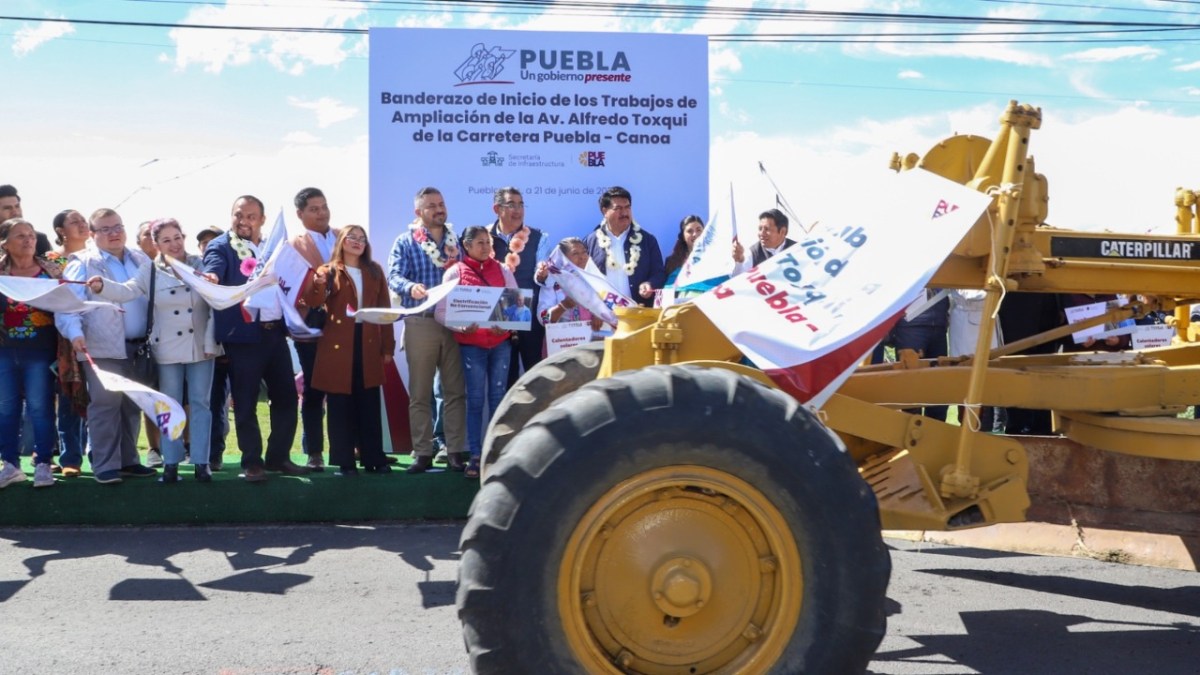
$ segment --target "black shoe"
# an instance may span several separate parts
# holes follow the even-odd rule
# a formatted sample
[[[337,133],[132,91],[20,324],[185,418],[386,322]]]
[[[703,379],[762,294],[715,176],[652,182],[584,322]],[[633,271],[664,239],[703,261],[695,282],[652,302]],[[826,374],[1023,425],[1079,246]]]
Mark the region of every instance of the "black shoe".
[[[161,475],[158,480],[161,484],[168,484],[177,483],[180,481],[178,473],[178,464],[164,464],[162,475]]]
[[[210,461],[211,462],[207,465],[212,472],[218,472],[222,471],[223,467],[223,461]]]
[[[430,455],[416,457],[412,464],[406,468],[405,472],[409,474],[414,474],[423,473],[432,468],[433,457]]]
[[[370,466],[364,467],[364,471],[368,473],[379,474],[387,474],[392,472],[392,467],[386,463],[382,465],[374,466]]]
[[[155,469],[139,464],[134,464],[120,467],[120,475],[139,477],[150,477],[158,475]]]
[[[323,472],[325,466],[322,455],[314,454],[308,456],[308,460],[305,466],[312,472]]]
[[[194,466],[194,474],[197,481],[204,483],[209,483],[213,480],[211,471],[209,465],[205,464],[200,464]]]
[[[335,476],[342,477],[355,477],[359,475],[358,469],[353,467],[348,468],[339,468],[339,470],[334,473]]]
[[[449,453],[447,456],[447,463],[449,470],[457,472],[463,472],[466,467],[466,461],[463,453]]]

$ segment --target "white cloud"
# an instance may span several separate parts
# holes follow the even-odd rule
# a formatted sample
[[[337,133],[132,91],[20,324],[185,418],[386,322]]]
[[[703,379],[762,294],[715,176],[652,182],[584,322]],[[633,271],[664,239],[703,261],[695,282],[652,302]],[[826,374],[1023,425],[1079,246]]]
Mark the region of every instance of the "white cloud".
[[[708,63],[710,81],[720,78],[726,75],[739,72],[742,68],[742,63],[737,53],[734,49],[727,47],[710,48]]]
[[[921,72],[913,70],[904,70],[899,72],[897,76],[900,79],[923,79],[924,76]]]
[[[318,127],[323,129],[340,122],[354,118],[358,113],[358,109],[344,104],[340,101],[330,97],[324,97],[314,100],[307,100],[296,97],[288,96],[288,103],[294,107],[312,111],[316,113]]]
[[[44,21],[33,27],[23,27],[15,32],[12,50],[16,56],[21,57],[26,55],[45,43],[75,32],[73,25],[69,23]]]
[[[1061,57],[1062,59],[1087,63],[1104,63],[1127,59],[1138,59],[1144,61],[1154,60],[1164,52],[1160,49],[1144,46],[1123,46],[1119,47],[1095,48],[1067,54]]]
[[[1050,202],[1048,222],[1056,226],[1077,229],[1133,232],[1174,231],[1174,187],[1196,181],[1188,166],[1163,162],[1157,157],[1160,139],[1179,139],[1185,146],[1176,148],[1183,157],[1200,153],[1200,137],[1193,132],[1200,124],[1200,115],[1167,114],[1131,106],[1114,111],[1065,118],[1046,111],[1042,128],[1032,133],[1030,151],[1037,161],[1036,170],[1048,178]],[[887,163],[892,151],[925,153],[941,140],[954,134],[975,134],[989,139],[997,135],[999,110],[991,105],[916,117],[892,119],[861,119],[832,131],[770,136],[747,131],[714,138],[712,146],[710,194],[724,195],[730,180],[735,185],[740,220],[774,203],[774,193],[757,171],[757,161],[762,161],[804,224],[833,218],[846,204],[860,198],[870,181],[887,176]],[[1111,165],[1114,156],[1139,170],[1121,175],[1122,200],[1098,200],[1094,197],[1103,186],[1097,183],[1095,167]],[[1128,134],[1128,129],[1155,130],[1149,134]]]
[[[1174,70],[1182,72],[1187,72],[1196,70],[1200,70],[1200,61],[1196,61],[1189,63],[1180,65],[1173,67],[1173,71]]]
[[[352,50],[358,49],[358,41],[344,35],[332,34],[177,28],[168,33],[176,43],[175,65],[182,70],[193,64],[199,65],[209,72],[218,73],[227,67],[245,65],[263,59],[284,73],[301,76],[309,66],[336,66],[343,62]],[[365,6],[359,2],[339,3],[336,9],[297,6],[289,0],[249,0],[245,3],[220,7],[205,5],[190,11],[182,22],[226,26],[280,26],[311,28],[345,28],[365,12]]]
[[[1069,82],[1074,89],[1085,96],[1098,99],[1107,98],[1107,94],[1093,85],[1091,81],[1092,73],[1088,72],[1077,71],[1069,73],[1068,78]]]
[[[1189,86],[1182,89],[1187,94],[1191,96],[1200,96],[1200,87]]]
[[[283,137],[283,142],[288,145],[308,145],[317,143],[322,139],[306,131],[296,131],[288,134]]]

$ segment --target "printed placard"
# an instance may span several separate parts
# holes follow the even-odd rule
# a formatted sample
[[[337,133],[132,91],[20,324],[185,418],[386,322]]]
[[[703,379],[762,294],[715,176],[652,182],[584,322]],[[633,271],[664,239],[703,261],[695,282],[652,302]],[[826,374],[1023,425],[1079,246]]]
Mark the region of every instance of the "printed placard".
[[[1176,332],[1174,327],[1163,324],[1136,326],[1132,334],[1132,345],[1134,349],[1142,349],[1167,347],[1171,345]]]
[[[522,331],[530,329],[532,320],[532,290],[528,289],[460,285],[453,288],[446,298],[445,324],[450,327],[465,327],[476,325],[480,328],[498,328],[506,330]]]
[[[569,322],[553,323],[546,325],[546,340],[547,356],[553,355],[561,351],[589,342],[593,339],[593,332],[589,321],[573,321]]]

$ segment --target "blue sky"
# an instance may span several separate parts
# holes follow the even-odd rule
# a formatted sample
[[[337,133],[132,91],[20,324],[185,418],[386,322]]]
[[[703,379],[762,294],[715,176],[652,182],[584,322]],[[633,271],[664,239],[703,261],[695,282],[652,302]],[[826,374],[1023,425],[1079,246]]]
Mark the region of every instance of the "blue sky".
[[[262,196],[271,209],[287,203],[298,188],[312,183],[326,189],[337,222],[367,221],[367,79],[369,46],[365,35],[299,34],[43,23],[44,18],[198,24],[351,28],[402,26],[553,30],[682,32],[710,34],[878,34],[998,30],[1030,32],[1049,28],[948,25],[709,18],[680,20],[612,14],[602,2],[582,14],[553,9],[516,15],[495,10],[460,13],[461,3],[397,4],[319,0],[138,1],[4,0],[0,14],[39,20],[0,20],[0,114],[6,134],[0,146],[0,182],[17,184],[34,224],[44,228],[57,210],[69,207],[84,211],[119,204],[127,222],[174,214],[190,232],[211,224],[225,226],[231,198],[246,191]],[[1128,34],[1123,42],[973,43],[961,36],[910,44],[867,39],[836,44],[709,42],[713,196],[734,179],[745,218],[770,205],[771,194],[754,169],[763,160],[803,220],[814,221],[846,201],[870,196],[865,177],[883,171],[892,150],[923,152],[939,139],[956,132],[993,136],[998,115],[1011,97],[1043,107],[1046,121],[1031,143],[1038,169],[1050,178],[1050,222],[1063,227],[1141,231],[1172,228],[1174,188],[1200,186],[1200,4],[1150,0],[1025,2],[962,0],[950,2],[887,1],[764,2],[717,0],[709,8],[800,9],[1002,18],[1171,23],[1196,30]],[[452,212],[451,218],[464,224],[485,218]]]

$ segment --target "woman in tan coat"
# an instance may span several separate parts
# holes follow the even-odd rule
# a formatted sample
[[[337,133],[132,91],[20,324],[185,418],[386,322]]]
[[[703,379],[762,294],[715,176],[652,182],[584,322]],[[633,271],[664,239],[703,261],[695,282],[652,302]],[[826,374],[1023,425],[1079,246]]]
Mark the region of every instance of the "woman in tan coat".
[[[385,473],[391,470],[383,453],[380,390],[383,381],[383,367],[393,359],[395,340],[392,326],[357,322],[347,315],[347,309],[386,308],[391,306],[385,275],[381,266],[372,259],[369,239],[361,225],[347,225],[338,234],[330,262],[318,268],[303,295],[308,307],[326,306],[328,317],[317,347],[312,386],[327,393],[327,426],[330,445],[330,463],[339,466],[338,475],[357,475],[353,450],[358,447],[363,468],[368,472]]]

